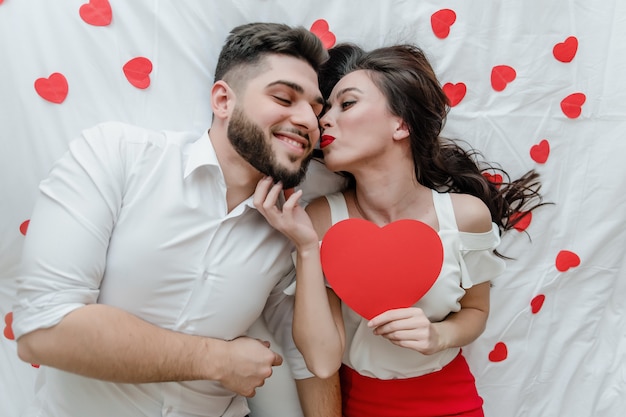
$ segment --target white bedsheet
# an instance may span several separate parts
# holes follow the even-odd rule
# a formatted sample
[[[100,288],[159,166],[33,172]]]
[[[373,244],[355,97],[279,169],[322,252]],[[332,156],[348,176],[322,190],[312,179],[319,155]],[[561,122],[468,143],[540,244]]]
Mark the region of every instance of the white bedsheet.
[[[368,48],[399,42],[415,42],[427,51],[454,105],[444,133],[466,140],[515,176],[535,167],[542,175],[546,199],[557,204],[536,210],[526,234],[514,231],[504,237],[502,251],[515,259],[493,284],[491,314],[485,335],[465,349],[489,417],[620,417],[626,408],[626,197],[626,4],[623,0],[427,1],[343,0],[294,1],[140,0],[0,0],[0,277],[0,370],[0,416],[17,417],[31,398],[37,369],[17,359],[10,323],[15,286],[15,270],[38,183],[80,130],[105,120],[121,120],[155,128],[204,130],[210,123],[209,91],[217,55],[229,28],[250,21],[278,21],[313,28],[328,42],[354,41]],[[293,384],[280,369],[252,401],[253,417],[299,415]],[[111,18],[101,8],[110,4]]]

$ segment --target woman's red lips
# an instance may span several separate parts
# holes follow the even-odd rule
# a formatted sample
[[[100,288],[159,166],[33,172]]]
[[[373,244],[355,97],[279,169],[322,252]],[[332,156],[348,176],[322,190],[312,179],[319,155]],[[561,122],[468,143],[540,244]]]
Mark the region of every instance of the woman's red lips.
[[[327,135],[322,135],[321,138],[320,144],[320,148],[323,148],[331,144],[335,139],[333,136]]]

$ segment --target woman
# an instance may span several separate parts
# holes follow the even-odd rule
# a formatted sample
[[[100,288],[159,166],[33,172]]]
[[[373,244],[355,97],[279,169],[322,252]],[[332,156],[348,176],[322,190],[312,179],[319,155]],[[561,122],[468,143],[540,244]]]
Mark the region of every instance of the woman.
[[[523,217],[515,214],[523,209],[528,212],[541,205],[537,174],[531,171],[520,179],[509,183],[492,184],[482,174],[487,165],[481,167],[476,159],[479,155],[439,136],[449,107],[447,99],[427,59],[419,48],[409,45],[387,46],[367,53],[355,45],[343,44],[329,50],[331,57],[320,76],[321,90],[329,102],[320,121],[323,132],[320,145],[328,169],[348,175],[350,184],[345,191],[314,200],[304,211],[297,203],[301,193],[296,192],[279,208],[277,202],[282,186],[266,177],[258,184],[254,203],[272,225],[288,236],[296,246],[297,279],[294,338],[311,371],[319,377],[328,377],[341,367],[344,416],[483,416],[481,399],[476,390],[474,379],[461,352],[461,347],[473,341],[483,332],[489,312],[489,281],[503,270],[503,262],[496,250],[501,235]],[[347,218],[361,218],[382,226],[401,219],[414,219],[433,227],[441,239],[444,255],[441,273],[429,291],[411,307],[388,310],[367,321],[342,302],[324,280],[319,243],[333,224]]]

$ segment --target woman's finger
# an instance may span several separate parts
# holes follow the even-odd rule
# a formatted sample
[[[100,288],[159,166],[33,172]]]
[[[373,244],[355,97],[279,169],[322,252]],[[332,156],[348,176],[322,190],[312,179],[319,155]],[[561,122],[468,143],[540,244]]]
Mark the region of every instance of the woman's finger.
[[[259,210],[261,210],[265,201],[266,201],[268,192],[272,184],[272,178],[267,176],[260,180],[257,184],[254,195],[253,199],[253,203],[255,207]]]

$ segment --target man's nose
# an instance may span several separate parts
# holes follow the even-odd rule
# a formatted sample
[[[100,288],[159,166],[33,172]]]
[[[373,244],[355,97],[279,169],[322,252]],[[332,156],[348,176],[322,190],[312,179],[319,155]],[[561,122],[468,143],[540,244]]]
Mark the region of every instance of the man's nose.
[[[292,117],[292,122],[296,125],[304,129],[309,132],[319,127],[319,123],[317,117],[313,108],[307,103],[299,103],[294,109]]]

